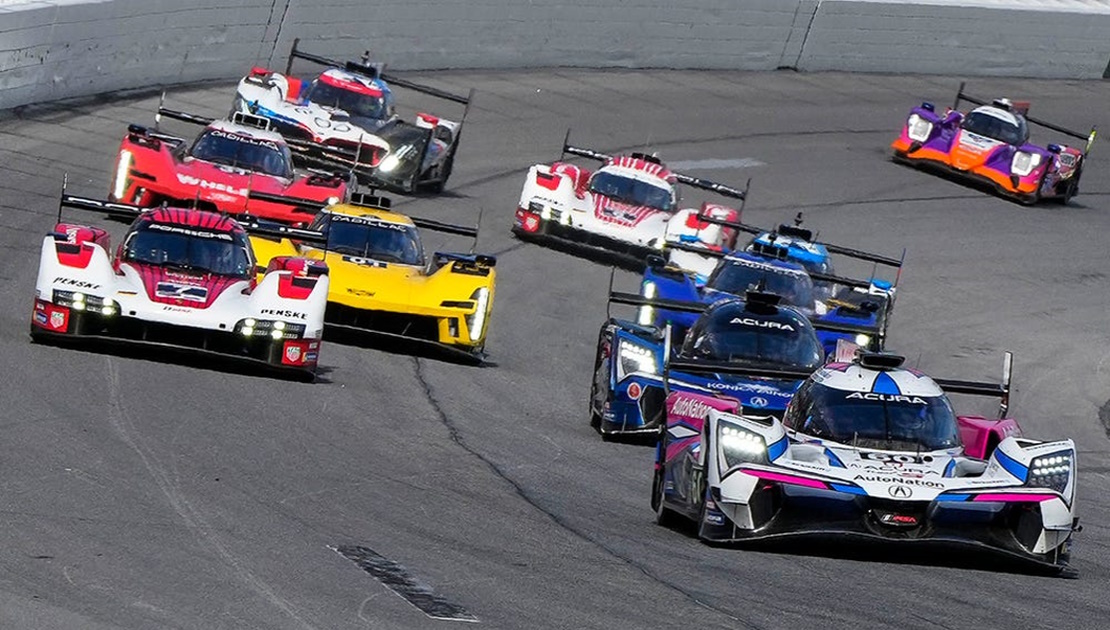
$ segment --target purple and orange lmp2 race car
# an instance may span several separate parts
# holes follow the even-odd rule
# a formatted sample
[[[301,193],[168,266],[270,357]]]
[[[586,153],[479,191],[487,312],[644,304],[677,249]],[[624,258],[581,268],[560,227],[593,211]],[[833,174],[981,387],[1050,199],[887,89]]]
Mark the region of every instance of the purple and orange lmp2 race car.
[[[953,106],[942,115],[937,113],[933,104],[925,102],[911,111],[898,138],[892,144],[895,161],[922,167],[930,167],[960,178],[979,182],[993,187],[1001,194],[1030,206],[1043,199],[1055,199],[1065,203],[1077,193],[1086,158],[1096,135],[1094,127],[1086,134],[1028,116],[1029,103],[998,99],[990,102],[964,94],[962,82]],[[1084,141],[1082,149],[1061,144],[1034,145],[1029,142],[1029,125],[1035,125]],[[958,111],[961,101],[978,106],[966,114]]]

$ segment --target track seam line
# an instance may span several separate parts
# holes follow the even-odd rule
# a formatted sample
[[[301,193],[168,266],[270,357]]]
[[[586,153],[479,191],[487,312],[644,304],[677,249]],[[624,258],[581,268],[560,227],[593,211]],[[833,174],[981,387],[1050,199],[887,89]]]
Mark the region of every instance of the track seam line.
[[[555,513],[546,509],[528,495],[523,486],[506,474],[498,464],[489,459],[467,444],[458,428],[448,417],[436,399],[432,388],[424,374],[422,361],[418,357],[413,357],[415,375],[423,390],[426,398],[439,420],[448,431],[450,440],[489,468],[494,474],[512,487],[519,498],[548,518],[556,525],[577,538],[595,546],[608,555],[617,559],[642,573],[646,577],[667,589],[678,593],[698,606],[723,616],[732,621],[737,622],[753,630],[762,630],[762,626],[755,625],[724,610],[699,599],[696,595],[658,577],[641,564],[598,541],[567,523]]]

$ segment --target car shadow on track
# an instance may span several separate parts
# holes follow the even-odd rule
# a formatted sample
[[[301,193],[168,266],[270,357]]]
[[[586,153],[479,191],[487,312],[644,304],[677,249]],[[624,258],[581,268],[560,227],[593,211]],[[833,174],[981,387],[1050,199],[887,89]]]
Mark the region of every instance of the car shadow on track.
[[[472,367],[496,367],[497,363],[490,360],[483,355],[477,355],[448,347],[438,343],[421,339],[365,330],[361,331],[347,330],[341,328],[325,327],[325,344],[337,344],[354,347],[377,350],[392,354],[422,358]]]
[[[257,361],[241,359],[233,356],[203,353],[185,348],[149,347],[138,344],[97,339],[31,339],[35,345],[52,346],[67,352],[82,352],[150,362],[177,365],[206,371],[235,374],[252,377],[307,383],[331,383],[329,376],[333,369],[326,366],[317,366],[315,373],[290,371],[263,364]]]

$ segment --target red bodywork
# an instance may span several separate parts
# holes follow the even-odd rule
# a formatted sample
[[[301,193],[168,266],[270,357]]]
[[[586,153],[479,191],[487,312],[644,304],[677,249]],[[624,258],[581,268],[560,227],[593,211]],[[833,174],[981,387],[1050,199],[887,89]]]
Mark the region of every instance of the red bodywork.
[[[322,208],[331,199],[344,200],[348,198],[348,185],[344,179],[316,175],[298,176],[291,180],[265,174],[249,172],[189,157],[182,143],[156,138],[142,128],[132,128],[122,140],[114,173],[118,174],[123,152],[128,151],[132,155],[122,195],[117,197],[114,190],[109,191],[110,200],[149,207],[164,203],[183,205],[196,203],[199,207],[234,214],[246,214],[300,226],[307,225],[315,215],[318,208],[308,208],[252,199],[248,201],[248,191],[312,200]]]

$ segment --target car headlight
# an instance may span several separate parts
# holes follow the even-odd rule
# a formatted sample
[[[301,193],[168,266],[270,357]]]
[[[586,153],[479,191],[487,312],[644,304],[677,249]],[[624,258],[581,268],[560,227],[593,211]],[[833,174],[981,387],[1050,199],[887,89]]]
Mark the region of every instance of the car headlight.
[[[130,170],[132,159],[132,153],[125,149],[120,152],[112,191],[114,199],[121,200],[126,191],[128,180],[128,175]]]
[[[385,173],[389,173],[395,170],[400,165],[401,161],[397,154],[390,154],[383,159],[379,165],[378,170]]]
[[[1015,175],[1023,177],[1029,175],[1041,162],[1041,155],[1019,151],[1017,151],[1012,159],[1011,172]]]
[[[767,463],[767,448],[764,438],[757,433],[735,424],[724,421],[718,421],[718,440],[723,463],[722,472],[743,463]]]
[[[907,123],[907,134],[910,139],[915,141],[922,142],[927,141],[932,131],[933,124],[916,113],[909,116]]]
[[[235,330],[244,337],[269,337],[274,340],[287,339],[298,339],[304,335],[306,328],[305,324],[295,324],[282,321],[266,320],[258,320],[254,318],[245,318],[236,323]]]
[[[638,344],[627,339],[621,339],[619,346],[619,378],[623,379],[625,375],[637,372],[652,374],[659,374],[659,368],[654,349]]]
[[[474,291],[471,297],[476,303],[475,311],[465,317],[468,331],[469,337],[472,342],[477,342],[483,336],[489,297],[489,289],[485,287],[480,287]]]
[[[1036,487],[1048,488],[1062,493],[1071,477],[1074,463],[1074,453],[1070,449],[1035,458],[1031,463],[1026,485]]]
[[[654,318],[654,308],[646,305],[639,307],[638,312],[637,323],[642,326],[648,326],[652,325]],[[649,299],[655,298],[657,289],[655,283],[650,281],[643,282],[642,292],[643,296]]]
[[[866,334],[861,333],[856,335],[854,340],[856,345],[865,348],[869,346],[871,341],[871,337]]]
[[[76,311],[85,311],[106,316],[115,315],[118,311],[119,305],[112,299],[95,296],[76,291],[54,290],[52,296],[52,302],[57,305],[70,308]]]

